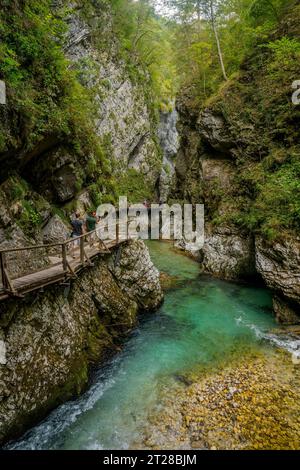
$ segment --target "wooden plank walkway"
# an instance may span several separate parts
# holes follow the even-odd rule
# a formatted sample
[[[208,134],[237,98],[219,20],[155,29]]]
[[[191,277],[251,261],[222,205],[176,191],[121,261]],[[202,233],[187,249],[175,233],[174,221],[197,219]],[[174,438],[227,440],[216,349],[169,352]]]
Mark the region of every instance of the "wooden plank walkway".
[[[32,292],[57,283],[63,283],[76,276],[78,272],[85,268],[93,265],[92,261],[95,257],[109,253],[111,248],[118,246],[127,241],[118,235],[116,240],[112,241],[104,242],[97,238],[94,231],[77,238],[69,240],[65,242],[56,244],[18,248],[14,248],[0,251],[0,259],[2,279],[0,285],[0,302],[10,297],[22,297],[27,293]],[[49,256],[50,265],[44,269],[29,273],[16,279],[11,279],[9,272],[9,264],[6,260],[6,255],[16,252],[23,252],[36,250],[41,248],[48,249],[59,248],[61,251],[61,255]],[[74,249],[74,243],[80,245]]]

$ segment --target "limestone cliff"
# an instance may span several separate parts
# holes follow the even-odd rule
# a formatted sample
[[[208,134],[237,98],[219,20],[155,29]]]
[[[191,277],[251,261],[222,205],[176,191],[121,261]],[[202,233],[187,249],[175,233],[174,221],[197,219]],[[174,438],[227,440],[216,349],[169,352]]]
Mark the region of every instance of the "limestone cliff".
[[[268,240],[264,235],[235,224],[228,216],[237,206],[241,189],[237,183],[242,168],[225,151],[224,146],[221,154],[220,149],[223,144],[229,152],[233,142],[226,137],[220,127],[220,117],[215,121],[213,114],[208,120],[208,109],[204,115],[204,127],[202,127],[202,115],[196,126],[191,112],[190,129],[187,123],[188,110],[184,109],[181,126],[184,130],[183,144],[178,154],[176,165],[177,182],[173,194],[180,198],[188,198],[194,202],[201,202],[205,203],[206,221],[205,225],[206,229],[205,244],[199,255],[204,270],[223,279],[257,281],[260,277],[274,293],[274,311],[278,320],[284,323],[299,323],[300,304],[299,300],[300,276],[299,239],[296,234],[288,233],[282,235],[273,241]],[[210,148],[206,147],[204,139],[212,139]],[[182,103],[178,109],[182,109]]]
[[[176,179],[172,191],[176,198],[205,204],[206,222],[206,241],[200,256],[204,271],[225,279],[242,280],[262,280],[274,293],[274,311],[279,321],[297,324],[300,320],[300,300],[299,217],[299,126],[299,106],[292,105],[291,84],[297,75],[298,67],[292,53],[286,59],[284,68],[274,52],[260,44],[254,54],[245,61],[239,75],[224,85],[216,96],[210,98],[201,109],[185,91],[177,101],[181,145],[176,161]],[[299,8],[287,13],[290,40],[300,37],[299,18],[300,12]],[[272,38],[276,47],[280,47],[282,36],[288,34],[283,24],[273,34]]]
[[[157,136],[158,126],[151,100],[151,86],[147,72],[142,66],[132,67],[122,52],[121,39],[116,31],[113,12],[108,2],[100,0],[96,2],[71,2],[66,9],[64,1],[46,2],[42,7],[33,1],[28,4],[28,9],[24,13],[22,1],[4,5],[0,18],[5,24],[6,42],[11,41],[16,25],[19,31],[20,51],[20,63],[15,71],[4,71],[9,78],[6,82],[7,97],[6,104],[0,107],[0,248],[17,247],[43,242],[51,243],[69,238],[71,231],[69,223],[71,213],[77,208],[83,213],[98,206],[101,202],[118,202],[118,195],[127,195],[136,202],[141,202],[149,194],[153,197],[161,171],[161,154]],[[40,252],[24,259],[9,259],[13,275],[23,273],[28,266],[38,268],[47,264],[47,255]],[[34,53],[25,46],[28,42],[33,45]],[[45,21],[44,7],[49,13]]]
[[[179,141],[177,128],[178,114],[175,108],[170,112],[161,112],[160,120],[160,124],[158,128],[158,136],[163,155],[162,170],[160,175],[158,188],[159,198],[161,202],[167,202],[170,193],[170,189],[172,185],[175,172],[175,165],[174,161],[179,147]]]
[[[65,47],[65,53],[73,67],[80,72],[80,82],[93,93],[93,111],[94,133],[102,144],[113,175],[133,169],[144,175],[150,184],[154,185],[158,177],[160,168],[160,155],[156,139],[156,124],[151,116],[145,91],[139,83],[130,76],[126,63],[118,53],[118,38],[109,32],[113,27],[112,19],[109,8],[96,9],[87,16],[83,14],[80,8],[74,8],[68,16],[67,21],[69,30],[68,37]],[[89,180],[93,182],[93,175],[86,175],[86,165],[97,164],[91,155],[77,155],[67,146],[59,144],[53,149],[43,155],[39,154],[31,163],[26,173],[36,189],[48,198],[63,204],[78,195],[78,181],[81,180],[83,186],[88,186]],[[98,188],[98,192],[106,194],[109,190],[103,179]],[[92,39],[97,32],[103,38],[104,44],[102,47]],[[47,177],[51,172],[51,178]]]
[[[124,57],[120,40],[114,24],[115,18],[108,2],[100,0],[96,2],[72,2],[65,9],[65,2],[52,2],[49,12],[49,22],[53,21],[53,32],[48,30],[38,14],[38,8],[34,5],[27,22],[22,12],[22,1],[6,6],[3,12],[8,38],[15,21],[20,29],[20,42],[33,41],[36,33],[36,56],[27,58],[17,67],[20,72],[13,83],[15,76],[12,71],[6,84],[7,92],[7,104],[0,106],[0,184],[13,175],[29,184],[32,190],[67,215],[77,206],[95,206],[102,202],[110,202],[117,199],[119,190],[118,180],[124,175],[130,174],[120,190],[127,191],[131,185],[130,177],[135,177],[142,192],[154,194],[156,184],[160,175],[162,158],[157,136],[158,123],[151,100],[152,90],[147,71],[138,65],[134,67]],[[49,69],[43,54],[47,49],[47,38],[49,43]],[[39,207],[31,200],[32,211],[39,212]],[[51,207],[48,216],[55,215]],[[26,210],[26,203],[19,210]],[[14,202],[20,203],[16,196]],[[39,225],[44,225],[45,219]]]

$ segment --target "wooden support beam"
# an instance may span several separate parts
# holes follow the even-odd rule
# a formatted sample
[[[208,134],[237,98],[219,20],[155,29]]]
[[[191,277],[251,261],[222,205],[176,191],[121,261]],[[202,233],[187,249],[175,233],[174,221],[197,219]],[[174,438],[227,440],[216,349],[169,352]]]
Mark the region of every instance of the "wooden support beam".
[[[0,253],[0,260],[1,272],[1,276],[2,282],[4,289],[7,289],[7,285],[5,273],[5,253],[1,252]]]
[[[83,251],[84,251],[84,255],[87,261],[87,263],[89,266],[93,266],[94,265],[91,261],[87,253],[86,252],[85,248]]]
[[[6,290],[7,288],[10,292],[15,293],[15,290],[12,283],[10,279],[10,277],[6,268],[4,268],[4,272],[5,280]]]
[[[19,294],[16,290],[10,291],[12,290],[5,290],[6,294],[11,297],[22,299],[26,298],[25,297],[25,295],[21,294]]]
[[[84,251],[84,238],[82,238],[84,237],[80,238],[80,261],[83,266],[84,263],[85,254]]]
[[[72,277],[77,278],[77,276],[73,269],[72,268],[68,260],[67,261],[67,265],[68,269],[71,274]]]
[[[62,244],[62,261],[63,269],[66,273],[68,270],[67,253],[67,251],[66,244]]]
[[[119,227],[119,222],[116,227],[116,242],[118,245],[119,241],[120,230]]]
[[[15,289],[14,288],[7,269],[6,255],[2,252],[0,252],[0,256],[1,272],[3,286],[5,291],[12,294],[13,295],[17,295],[17,293]]]
[[[101,250],[103,249],[105,253],[109,253],[111,252],[108,247],[107,247],[105,242],[100,238],[99,239],[99,249]]]

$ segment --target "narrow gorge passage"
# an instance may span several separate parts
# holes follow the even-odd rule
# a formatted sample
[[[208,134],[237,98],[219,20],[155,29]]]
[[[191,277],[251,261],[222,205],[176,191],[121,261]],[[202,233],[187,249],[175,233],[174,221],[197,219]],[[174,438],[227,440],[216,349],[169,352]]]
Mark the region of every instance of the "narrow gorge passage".
[[[263,404],[264,397],[273,408],[268,413],[265,424],[258,402],[254,406],[261,418],[263,426],[269,427],[259,448],[294,447],[299,439],[299,413],[293,414],[293,410],[299,405],[296,390],[299,385],[299,373],[292,363],[290,353],[300,345],[272,333],[276,326],[272,311],[271,294],[265,289],[228,283],[200,275],[198,264],[191,259],[174,251],[171,244],[159,242],[149,242],[152,260],[165,275],[168,285],[164,304],[156,314],[144,317],[124,345],[122,352],[104,366],[95,371],[89,388],[79,399],[65,403],[53,412],[39,425],[30,430],[22,439],[7,446],[12,449],[85,449],[182,448],[257,448],[257,441],[253,442],[242,426],[237,431],[232,428],[233,418],[232,411],[238,418],[241,404],[233,395],[252,391],[255,399],[255,389],[265,381],[265,391],[258,390],[258,395]],[[255,420],[252,407],[244,412],[245,422]],[[206,402],[208,406],[206,416],[199,407]],[[216,421],[218,412],[224,420],[222,432],[220,418]],[[285,400],[290,400],[289,405],[289,413],[284,407]],[[292,431],[294,439],[285,442]],[[275,393],[272,399],[266,395],[271,391]],[[268,420],[274,418],[274,430]],[[274,433],[276,438],[273,442],[269,433]],[[264,370],[273,371],[272,378]],[[202,426],[195,425],[198,418]],[[281,434],[283,425],[286,435]],[[289,391],[284,392],[288,383]]]

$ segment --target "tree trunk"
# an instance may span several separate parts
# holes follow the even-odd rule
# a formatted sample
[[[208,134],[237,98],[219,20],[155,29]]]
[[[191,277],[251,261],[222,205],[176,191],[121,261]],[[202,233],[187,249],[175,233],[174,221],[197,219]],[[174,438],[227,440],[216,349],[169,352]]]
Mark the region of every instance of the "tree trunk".
[[[214,12],[213,5],[213,0],[210,0],[211,19],[213,31],[215,36],[216,41],[218,50],[219,59],[223,75],[225,81],[228,81],[228,77],[227,76],[223,59],[223,56],[220,43],[217,29],[216,25]]]

